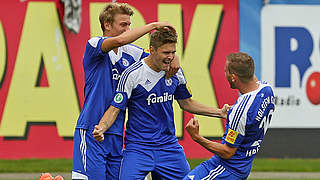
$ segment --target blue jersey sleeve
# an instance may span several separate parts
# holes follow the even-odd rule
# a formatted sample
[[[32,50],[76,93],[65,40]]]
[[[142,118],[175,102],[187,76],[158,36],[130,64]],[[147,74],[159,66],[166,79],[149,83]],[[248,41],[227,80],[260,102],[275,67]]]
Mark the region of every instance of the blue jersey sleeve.
[[[184,76],[182,69],[180,68],[178,72],[177,71],[176,75],[179,81],[179,83],[175,91],[174,96],[174,97],[176,100],[181,99],[186,99],[191,97],[192,95],[190,89],[187,84],[187,82]]]
[[[242,135],[238,132],[230,128],[228,128],[227,134],[223,137],[223,140],[230,146],[234,147],[238,147],[240,146],[242,141],[244,140],[244,136]]]
[[[136,77],[135,76],[132,72],[134,72],[135,68],[142,66],[142,64],[140,61],[127,68],[121,75],[121,77],[119,81],[117,89],[116,94],[112,103],[113,106],[118,108],[122,110],[125,110],[127,105],[127,103],[131,96],[132,90],[135,88],[136,84],[136,80],[135,82]]]
[[[124,110],[126,109],[128,98],[127,93],[123,92],[117,91],[115,96],[114,97],[113,101],[112,101],[111,105],[119,109]]]
[[[96,61],[103,60],[102,55],[103,57],[105,53],[102,52],[101,47],[102,43],[105,38],[101,37],[94,37],[87,41],[84,57],[84,58],[83,62],[85,66],[95,63]]]
[[[248,117],[248,110],[250,106],[249,104],[252,103],[252,95],[248,94],[246,95],[240,96],[236,102],[230,109],[228,112],[226,128],[226,133],[223,139],[227,144],[233,147],[239,147],[244,139],[245,137],[246,128]]]

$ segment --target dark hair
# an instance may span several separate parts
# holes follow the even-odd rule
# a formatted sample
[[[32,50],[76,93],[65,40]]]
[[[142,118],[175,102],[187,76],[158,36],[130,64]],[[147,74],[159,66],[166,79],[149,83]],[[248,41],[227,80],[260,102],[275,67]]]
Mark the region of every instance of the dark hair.
[[[125,3],[108,3],[103,9],[100,14],[99,17],[99,19],[102,31],[104,32],[105,30],[104,23],[107,22],[111,24],[114,22],[114,18],[116,14],[125,14],[131,16],[133,15],[133,10]]]
[[[150,46],[154,47],[156,51],[160,46],[161,46],[168,43],[177,43],[177,35],[175,29],[169,26],[164,26],[159,28],[158,28],[153,32],[151,33],[150,42]]]
[[[237,75],[242,82],[247,82],[253,78],[254,76],[254,70],[255,66],[254,65],[254,61],[251,56],[250,57],[247,53],[239,52],[237,53],[232,53],[227,56],[228,68],[229,73]]]

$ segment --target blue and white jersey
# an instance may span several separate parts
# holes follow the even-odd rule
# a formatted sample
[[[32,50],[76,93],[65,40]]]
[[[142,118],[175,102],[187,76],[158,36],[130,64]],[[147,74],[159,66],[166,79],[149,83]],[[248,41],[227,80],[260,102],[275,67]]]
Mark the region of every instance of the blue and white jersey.
[[[275,109],[274,100],[274,94],[271,86],[265,83],[259,83],[259,88],[256,90],[242,95],[238,98],[236,102],[231,108],[228,113],[226,126],[225,127],[225,131],[222,142],[223,144],[226,143],[233,147],[237,147],[237,150],[232,158],[228,160],[220,158],[221,157],[217,156],[221,161],[222,165],[227,168],[231,171],[239,176],[244,177],[249,175],[253,160],[261,145],[264,136],[270,123],[273,113]]]
[[[128,121],[126,125],[126,133],[125,140],[126,148],[135,147],[133,148],[139,147],[150,148],[171,145],[177,142],[177,139],[175,135],[174,114],[172,104],[174,99],[185,99],[191,97],[191,93],[188,91],[185,78],[181,69],[172,77],[166,80],[164,71],[156,72],[153,70],[142,60],[134,64],[123,72],[118,86],[117,93],[112,103],[112,105],[122,110],[128,107]]]
[[[83,65],[85,76],[85,84],[84,91],[85,99],[83,107],[78,120],[76,128],[93,129],[99,122],[105,111],[107,110],[111,103],[121,74],[124,70],[132,64],[149,55],[140,48],[131,44],[122,46],[118,48],[118,53],[116,54],[112,50],[106,53],[101,52],[101,44],[106,37],[93,37],[87,42],[83,60]],[[123,135],[124,115],[124,112],[120,112],[118,118],[110,129],[106,133],[121,135]]]

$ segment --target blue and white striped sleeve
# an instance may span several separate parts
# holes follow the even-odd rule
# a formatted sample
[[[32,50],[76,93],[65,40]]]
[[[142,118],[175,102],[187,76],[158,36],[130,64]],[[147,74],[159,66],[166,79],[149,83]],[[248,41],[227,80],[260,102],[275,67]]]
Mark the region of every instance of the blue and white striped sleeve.
[[[140,62],[135,63],[125,70],[121,75],[116,92],[113,102],[112,101],[111,105],[120,109],[125,110],[127,103],[131,96],[132,91],[135,87],[135,81],[136,79],[133,72],[142,66],[142,62],[138,61]]]

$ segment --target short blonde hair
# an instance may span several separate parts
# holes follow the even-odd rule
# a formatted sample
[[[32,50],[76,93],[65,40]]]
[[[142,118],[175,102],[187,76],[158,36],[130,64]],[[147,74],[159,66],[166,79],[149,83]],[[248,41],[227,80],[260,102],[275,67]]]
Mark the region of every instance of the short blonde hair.
[[[131,16],[133,15],[133,10],[127,5],[129,4],[123,3],[108,3],[103,9],[100,14],[99,17],[99,19],[102,31],[104,32],[105,30],[104,23],[107,22],[111,24],[114,22],[114,18],[116,14],[125,14]]]

